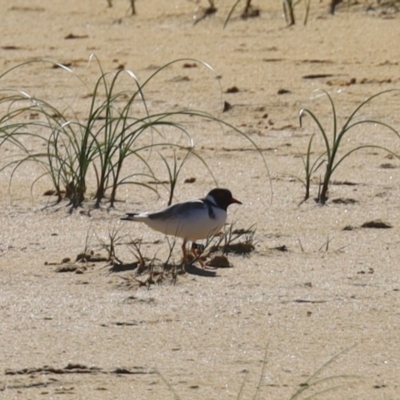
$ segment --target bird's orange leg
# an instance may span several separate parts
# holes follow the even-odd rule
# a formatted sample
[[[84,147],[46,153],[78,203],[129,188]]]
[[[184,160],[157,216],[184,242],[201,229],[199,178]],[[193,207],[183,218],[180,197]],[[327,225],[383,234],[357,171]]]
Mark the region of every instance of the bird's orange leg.
[[[184,238],[182,246],[183,258],[183,259],[184,264],[187,260],[187,253],[186,248],[187,240],[185,239]]]
[[[198,248],[194,245],[191,246],[191,251],[195,258],[196,261],[197,259],[203,269],[206,270],[214,270],[215,268],[206,265],[201,258],[200,254],[198,253],[197,249]]]
[[[197,251],[197,247],[192,245],[190,250],[188,253],[187,248],[187,241],[185,238],[182,245],[183,259],[183,263],[184,263],[190,260],[188,260],[188,256],[191,252],[192,253],[194,257],[194,261],[198,261],[199,262],[202,269],[207,270],[214,270],[215,268],[207,266],[200,257],[200,255]]]
[[[197,248],[194,246],[192,246],[191,249],[191,251],[196,260],[198,261],[203,269],[205,269],[207,268],[205,264],[200,257],[199,253],[197,252]]]

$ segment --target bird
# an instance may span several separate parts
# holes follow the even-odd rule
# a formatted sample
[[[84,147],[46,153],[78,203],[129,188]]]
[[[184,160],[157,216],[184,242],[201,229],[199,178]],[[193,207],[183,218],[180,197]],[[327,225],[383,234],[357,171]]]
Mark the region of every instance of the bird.
[[[128,213],[120,220],[142,222],[154,230],[162,233],[166,235],[171,235],[183,239],[182,248],[183,256],[183,260],[187,261],[187,242],[191,240],[194,244],[196,240],[208,238],[218,233],[226,222],[228,205],[235,204],[243,204],[233,197],[230,190],[222,188],[214,188],[203,198],[176,203],[162,210],[154,212],[138,212]],[[198,259],[195,248],[192,244],[191,250]]]

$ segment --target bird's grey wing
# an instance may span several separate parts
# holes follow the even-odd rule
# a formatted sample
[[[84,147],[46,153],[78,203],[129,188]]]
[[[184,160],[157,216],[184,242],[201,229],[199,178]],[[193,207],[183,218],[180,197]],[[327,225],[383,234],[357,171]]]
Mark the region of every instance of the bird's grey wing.
[[[170,219],[181,218],[186,214],[192,212],[196,210],[202,210],[206,207],[202,200],[192,200],[194,201],[189,201],[175,204],[161,211],[148,214],[148,218],[153,219],[169,220]]]

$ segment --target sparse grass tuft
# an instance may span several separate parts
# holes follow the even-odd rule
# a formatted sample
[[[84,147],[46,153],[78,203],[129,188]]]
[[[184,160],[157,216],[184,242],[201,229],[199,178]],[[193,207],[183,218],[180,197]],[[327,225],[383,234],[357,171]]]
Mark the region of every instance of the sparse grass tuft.
[[[301,399],[305,400],[309,399],[320,398],[324,394],[338,390],[349,385],[348,381],[358,380],[361,377],[354,375],[336,375],[320,378],[320,375],[332,364],[337,361],[340,357],[353,349],[356,345],[352,345],[331,358],[303,383],[299,385],[299,389],[290,397],[290,400]],[[328,382],[331,385],[327,385]]]
[[[127,277],[121,277],[130,288],[136,285],[148,287],[153,284],[170,283],[175,284],[179,276],[183,275],[187,273],[198,275],[211,277],[216,275],[216,270],[211,267],[222,268],[232,267],[225,255],[213,255],[218,252],[224,254],[231,253],[245,255],[249,255],[254,249],[254,239],[255,231],[252,226],[248,229],[233,229],[233,225],[228,225],[222,235],[210,237],[204,245],[194,244],[195,246],[197,255],[190,255],[189,259],[176,262],[173,258],[173,254],[176,244],[177,239],[166,236],[167,241],[169,248],[168,254],[162,259],[158,258],[155,253],[151,258],[146,256],[141,249],[141,241],[135,240],[131,240],[127,243],[122,243],[122,236],[119,235],[117,229],[112,229],[108,235],[108,241],[100,240],[100,248],[107,250],[107,256],[109,271],[113,272],[134,271],[134,275]],[[116,246],[123,244],[129,246],[131,253],[134,257],[136,261],[125,263],[116,253]],[[200,262],[204,268],[200,268],[193,265],[197,262]],[[210,259],[209,263],[210,269],[203,263]]]
[[[255,250],[255,243],[254,239],[256,231],[254,225],[253,225],[246,229],[235,229],[233,224],[226,224],[223,231],[219,234],[212,236],[206,240],[204,244],[194,244],[199,255],[198,257],[205,261],[216,253],[220,253],[224,255],[231,253],[238,255],[247,256],[253,251]],[[196,259],[192,259],[191,262],[197,261]]]
[[[232,253],[246,256],[250,254],[255,248],[255,244],[254,239],[256,231],[255,228],[255,224],[246,229],[235,229],[233,224],[227,224],[224,229],[224,231],[221,236],[216,236],[217,243],[212,245],[210,252],[220,251],[224,254]]]
[[[331,136],[316,115],[308,109],[302,109],[299,115],[300,127],[305,116],[309,115],[316,124],[318,128],[318,132],[321,136],[325,147],[323,152],[319,154],[313,162],[311,160],[312,147],[314,135],[311,136],[308,146],[306,157],[303,161],[305,172],[305,179],[304,183],[306,191],[303,202],[308,199],[310,195],[310,184],[312,176],[322,165],[326,165],[324,176],[320,184],[316,201],[321,204],[325,204],[328,199],[328,192],[333,174],[342,162],[353,153],[364,148],[373,148],[383,150],[398,158],[400,157],[391,149],[374,143],[359,145],[340,155],[343,140],[354,127],[365,124],[374,124],[384,128],[398,138],[400,138],[400,134],[392,127],[386,123],[381,121],[370,119],[356,119],[360,110],[376,98],[389,93],[398,92],[398,90],[394,89],[380,92],[368,98],[364,101],[353,111],[340,128],[338,125],[338,118],[335,105],[331,96],[326,91],[322,91],[327,97],[330,103],[332,111],[332,120],[333,126]]]
[[[99,243],[100,241],[101,248],[107,252],[108,264],[109,265],[113,266],[122,264],[122,261],[118,258],[116,248],[117,246],[122,244],[122,240],[124,239],[126,235],[120,235],[119,232],[120,228],[112,227],[108,232],[108,241],[102,239],[102,238],[98,237]]]
[[[349,385],[349,381],[359,380],[359,377],[354,375],[336,375],[320,378],[320,376],[328,367],[339,359],[342,355],[347,353],[355,347],[355,344],[334,356],[324,364],[306,381],[299,385],[299,387],[292,395],[289,400],[299,400],[322,399],[324,394],[336,391]],[[262,369],[258,383],[255,389],[255,393],[252,399],[254,400],[258,399],[261,392],[262,385],[268,360],[268,346],[266,346],[264,357],[262,363]],[[174,396],[175,399],[181,399],[173,387],[161,373],[158,370],[157,373],[169,389]],[[248,377],[248,373],[246,373],[238,394],[236,399],[240,400],[244,391],[246,381]]]

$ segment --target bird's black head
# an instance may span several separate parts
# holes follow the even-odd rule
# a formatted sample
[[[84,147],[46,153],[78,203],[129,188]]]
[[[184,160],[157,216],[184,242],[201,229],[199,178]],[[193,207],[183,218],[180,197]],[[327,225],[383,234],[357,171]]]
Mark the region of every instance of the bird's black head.
[[[231,191],[227,189],[219,188],[215,188],[208,193],[207,198],[212,198],[216,205],[221,208],[225,210],[227,210],[228,206],[233,203],[242,204],[242,203],[234,198],[233,197]]]

